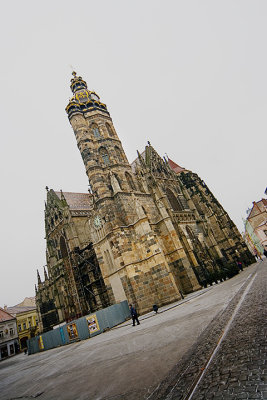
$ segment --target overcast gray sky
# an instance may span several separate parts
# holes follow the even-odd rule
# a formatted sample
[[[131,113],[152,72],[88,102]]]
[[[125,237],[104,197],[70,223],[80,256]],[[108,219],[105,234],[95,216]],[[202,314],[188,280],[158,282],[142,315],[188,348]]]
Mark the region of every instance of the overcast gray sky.
[[[88,88],[96,91],[107,105],[117,131],[130,162],[136,157],[136,149],[142,151],[148,139],[161,156],[166,152],[173,161],[201,175],[241,231],[243,218],[252,201],[264,198],[266,163],[267,54],[266,49],[267,27],[267,2],[254,0],[167,1],[145,0],[132,2],[124,0],[80,1],[2,1],[1,6],[0,26],[1,150],[1,265],[0,306],[17,304],[27,296],[33,296],[37,269],[45,265],[44,215],[45,185],[56,190],[87,192],[87,177],[65,109],[71,94],[69,86],[73,67],[87,82]]]

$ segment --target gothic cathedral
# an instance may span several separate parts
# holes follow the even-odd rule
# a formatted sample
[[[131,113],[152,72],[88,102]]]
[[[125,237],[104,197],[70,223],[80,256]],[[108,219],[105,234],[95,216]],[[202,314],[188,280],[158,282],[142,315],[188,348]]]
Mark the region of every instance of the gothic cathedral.
[[[47,266],[44,270],[43,283],[38,271],[38,285],[36,295],[41,330],[45,331],[62,322],[71,320],[124,300],[134,303],[140,313],[151,311],[153,303],[160,306],[179,300],[183,295],[199,289],[236,273],[236,261],[241,260],[246,266],[254,261],[235,225],[205,184],[196,174],[181,167],[169,159],[162,159],[149,143],[133,163],[129,163],[106,106],[95,92],[89,91],[85,81],[74,72],[71,87],[73,95],[66,108],[69,120],[75,135],[89,181],[89,193],[58,192],[47,188],[47,200],[45,208],[45,223],[47,247]]]

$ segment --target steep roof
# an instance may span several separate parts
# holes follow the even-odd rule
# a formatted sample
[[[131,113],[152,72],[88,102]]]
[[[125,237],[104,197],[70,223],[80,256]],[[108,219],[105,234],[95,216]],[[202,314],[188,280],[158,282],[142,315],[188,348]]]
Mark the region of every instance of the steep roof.
[[[252,207],[248,216],[247,219],[250,219],[257,215],[258,215],[267,211],[265,209],[267,206],[267,200],[263,198],[259,201],[255,202],[253,202],[253,207]]]
[[[9,320],[13,320],[14,318],[10,313],[1,308],[0,309],[0,322],[8,321]]]
[[[21,306],[17,305],[19,306],[8,307],[7,309],[10,314],[14,316],[16,316],[18,314],[30,311],[36,310],[36,307],[34,306]]]
[[[22,307],[20,306],[30,307],[34,307],[36,306],[35,297],[26,297],[22,302],[16,305],[17,306]]]
[[[67,203],[68,203],[70,210],[91,210],[92,208],[92,195],[88,193],[80,193],[66,192],[62,192],[62,193],[65,198]],[[61,199],[61,192],[55,192],[59,199]]]
[[[180,166],[170,159],[168,157],[168,163],[172,170],[173,168],[174,172],[178,173],[177,174],[183,171],[186,171],[186,169]]]

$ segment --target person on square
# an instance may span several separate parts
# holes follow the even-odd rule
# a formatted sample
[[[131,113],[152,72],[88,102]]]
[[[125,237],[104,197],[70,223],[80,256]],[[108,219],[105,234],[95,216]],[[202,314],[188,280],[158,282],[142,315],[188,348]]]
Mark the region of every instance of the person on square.
[[[133,322],[133,326],[135,326],[135,322],[136,320],[138,326],[140,323],[138,319],[138,315],[136,310],[134,306],[135,305],[130,304],[129,307],[131,314]]]

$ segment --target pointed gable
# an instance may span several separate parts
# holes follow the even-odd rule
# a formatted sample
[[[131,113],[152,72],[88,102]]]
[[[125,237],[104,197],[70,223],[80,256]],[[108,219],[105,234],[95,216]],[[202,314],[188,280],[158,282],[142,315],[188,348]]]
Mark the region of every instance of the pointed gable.
[[[258,209],[255,205],[256,204],[254,204],[251,210],[250,211],[250,212],[247,218],[248,220],[258,214],[259,214],[259,210]]]

